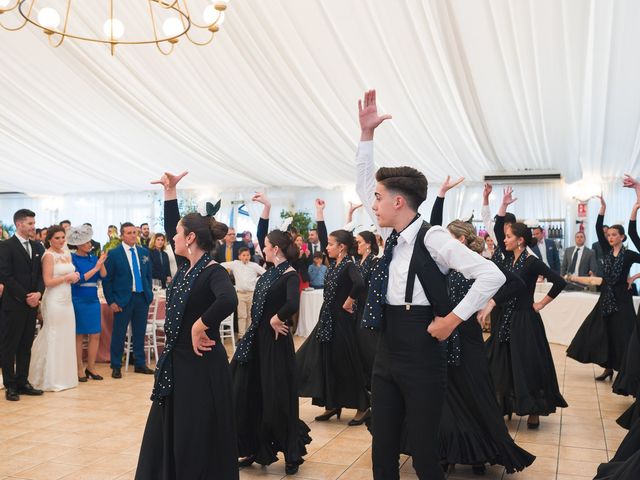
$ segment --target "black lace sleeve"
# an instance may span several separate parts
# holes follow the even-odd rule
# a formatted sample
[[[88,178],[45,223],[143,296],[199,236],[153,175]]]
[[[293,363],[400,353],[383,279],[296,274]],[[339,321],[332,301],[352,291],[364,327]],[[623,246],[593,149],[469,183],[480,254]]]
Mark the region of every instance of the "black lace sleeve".
[[[443,221],[443,215],[444,197],[437,196],[431,211],[430,222],[431,226],[436,225],[441,226]]]

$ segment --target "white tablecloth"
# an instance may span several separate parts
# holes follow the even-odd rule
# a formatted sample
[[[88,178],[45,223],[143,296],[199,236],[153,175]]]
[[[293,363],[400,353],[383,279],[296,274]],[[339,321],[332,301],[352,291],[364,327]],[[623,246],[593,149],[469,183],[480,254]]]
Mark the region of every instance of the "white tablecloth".
[[[317,289],[312,291],[303,291],[301,294],[299,316],[298,324],[295,335],[306,337],[311,333],[318,321],[321,308],[323,301],[323,289]]]
[[[596,304],[599,297],[599,293],[576,292],[563,292],[540,312],[542,317],[545,328],[548,342],[568,346],[584,320]],[[547,294],[536,289],[534,296],[536,302],[541,300]],[[640,303],[640,297],[633,297],[634,305],[637,312]]]

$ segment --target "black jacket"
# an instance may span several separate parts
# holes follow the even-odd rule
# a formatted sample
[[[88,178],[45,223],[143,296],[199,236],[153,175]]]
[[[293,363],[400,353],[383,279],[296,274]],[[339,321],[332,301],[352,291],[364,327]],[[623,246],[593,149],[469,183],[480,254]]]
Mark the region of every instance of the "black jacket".
[[[32,255],[31,259],[17,237],[14,236],[8,240],[0,242],[0,283],[5,285],[2,304],[3,311],[27,311],[31,309],[26,302],[27,293],[36,292],[44,293],[45,287],[42,272],[42,266],[41,262],[44,249],[38,242],[30,241]]]

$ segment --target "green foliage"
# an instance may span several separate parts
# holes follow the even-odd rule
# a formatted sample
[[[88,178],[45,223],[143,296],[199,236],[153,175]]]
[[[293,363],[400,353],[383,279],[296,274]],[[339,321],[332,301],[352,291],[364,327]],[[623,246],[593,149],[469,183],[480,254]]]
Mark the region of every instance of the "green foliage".
[[[301,235],[306,239],[308,237],[308,233],[309,229],[315,227],[315,225],[312,221],[311,217],[309,213],[305,211],[299,211],[295,212],[282,209],[279,217],[283,219],[291,217],[293,218],[292,222],[289,228],[289,230],[293,229]]]

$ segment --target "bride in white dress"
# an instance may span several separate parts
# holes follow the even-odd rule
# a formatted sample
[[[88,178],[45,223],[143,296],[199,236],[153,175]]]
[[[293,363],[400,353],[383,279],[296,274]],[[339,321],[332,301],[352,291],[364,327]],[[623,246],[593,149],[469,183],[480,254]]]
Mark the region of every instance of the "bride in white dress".
[[[75,317],[72,301],[70,284],[78,281],[79,277],[72,262],[70,254],[65,248],[65,231],[60,227],[52,227],[48,230],[47,239],[50,245],[42,258],[42,269],[44,281],[46,287],[41,306],[43,326],[33,343],[29,380],[34,387],[46,391],[58,391],[76,387],[78,383],[76,364],[75,335]]]

